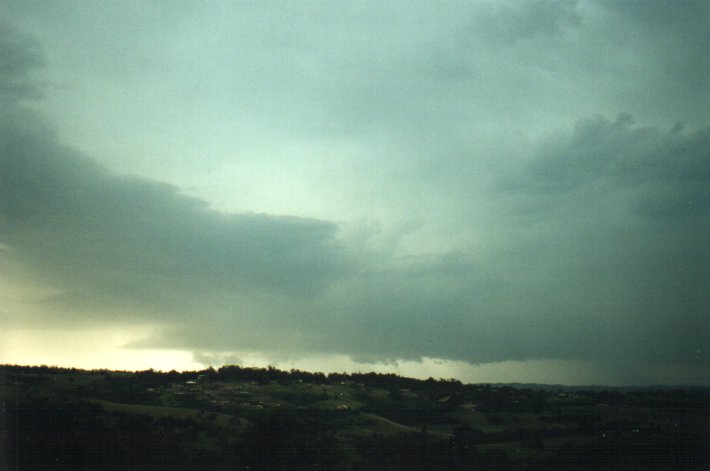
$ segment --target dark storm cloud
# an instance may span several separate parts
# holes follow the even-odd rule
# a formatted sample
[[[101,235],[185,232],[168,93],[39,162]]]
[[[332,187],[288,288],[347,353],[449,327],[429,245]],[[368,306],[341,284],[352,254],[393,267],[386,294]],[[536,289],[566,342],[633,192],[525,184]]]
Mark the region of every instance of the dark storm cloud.
[[[15,31],[10,25],[0,21],[0,99],[3,106],[9,106],[23,99],[41,97],[41,86],[32,79],[31,74],[38,67],[44,64],[43,56],[37,43]]]
[[[702,199],[702,192],[697,193],[694,199],[691,194],[702,189],[700,185],[707,183],[710,178],[710,161],[707,157],[710,128],[706,128],[689,134],[676,127],[665,133],[656,128],[633,126],[633,117],[623,112],[612,121],[600,116],[578,121],[571,135],[560,139],[553,139],[540,151],[540,155],[527,163],[521,173],[521,185],[527,191],[538,192],[561,192],[578,190],[582,185],[596,182],[617,189],[634,187],[661,182],[677,190],[676,198],[686,201]],[[693,207],[699,211],[708,211],[707,205],[700,204]]]
[[[114,175],[75,149],[60,144],[49,126],[37,115],[17,103],[21,100],[36,95],[26,83],[32,68],[41,63],[41,58],[16,34],[4,27],[1,47],[8,68],[4,68],[0,88],[7,97],[0,121],[0,241],[8,247],[7,256],[61,291],[51,301],[92,307],[122,303],[137,306],[162,305],[161,311],[179,310],[181,303],[189,303],[193,294],[218,290],[261,290],[293,296],[310,296],[344,273],[348,264],[333,237],[337,228],[333,223],[311,219],[253,214],[223,215],[210,210],[204,202],[181,195],[174,186],[135,177]]]
[[[134,177],[114,176],[73,149],[61,146],[51,137],[35,129],[29,130],[17,113],[1,129],[1,177],[4,243],[19,249],[21,258],[33,259],[33,263],[48,263],[55,267],[72,266],[63,276],[81,276],[82,272],[108,269],[131,274],[165,274],[207,283],[218,280],[291,293],[306,293],[319,289],[325,280],[339,275],[343,261],[332,239],[337,226],[323,221],[263,215],[223,215],[210,211],[202,201],[180,195],[175,187]],[[136,295],[146,288],[137,283]]]
[[[2,33],[3,69],[0,85],[6,105],[0,115],[0,260],[12,262],[16,276],[54,289],[42,300],[46,316],[4,312],[17,322],[158,324],[156,335],[134,346],[177,348],[214,353],[249,350],[284,354],[337,353],[374,360],[431,357],[481,362],[551,358],[701,365],[708,364],[708,204],[710,130],[703,118],[707,101],[697,83],[708,65],[694,60],[702,46],[704,6],[693,13],[671,13],[675,26],[664,25],[661,5],[634,14],[640,4],[580,2],[511,2],[470,8],[451,3],[382,13],[371,30],[366,6],[342,17],[340,7],[319,10],[318,28],[312,29],[307,4],[293,4],[275,16],[261,5],[249,7],[219,34],[201,36],[203,11],[175,11],[174,23],[150,34],[181,39],[178,53],[167,47],[166,64],[188,62],[189,73],[162,87],[162,70],[155,90],[179,89],[194,110],[215,109],[220,121],[247,123],[262,140],[302,146],[304,156],[281,158],[272,146],[251,156],[231,140],[225,157],[240,169],[278,172],[281,164],[302,158],[305,186],[330,187],[322,193],[354,203],[339,207],[339,221],[244,213],[220,213],[168,183],[110,172],[91,154],[63,144],[41,117],[20,102],[39,95],[32,71],[43,62],[36,46],[7,29]],[[220,139],[206,117],[156,100],[159,115],[179,115],[186,129]],[[396,229],[378,231],[368,226],[347,237],[352,207],[361,215],[375,214]],[[654,116],[668,125],[638,124],[619,108]],[[110,65],[130,77],[137,58]],[[117,84],[140,86],[150,73]],[[519,136],[539,119],[543,122],[531,136]],[[151,115],[134,114],[148,130]],[[168,155],[157,169],[177,167]],[[673,127],[679,116],[696,120]],[[538,130],[560,129],[544,139]],[[149,159],[125,154],[126,161]]]
[[[634,125],[630,114],[621,114],[613,121],[599,116],[580,120],[570,132],[561,132],[536,147],[529,158],[519,160],[513,177],[498,176],[502,183],[489,208],[499,212],[490,230],[499,232],[508,240],[504,245],[473,253],[459,252],[384,260],[348,280],[341,291],[335,291],[319,306],[326,314],[310,332],[324,350],[345,351],[357,358],[418,358],[425,355],[482,362],[510,359],[549,358],[672,362],[701,365],[709,359],[704,343],[710,328],[707,319],[708,252],[704,240],[708,230],[708,159],[710,144],[708,129],[686,133],[676,127],[668,131]]]
[[[603,1],[598,3],[604,14],[603,19],[606,26],[603,32],[611,46],[610,53],[618,62],[617,73],[626,72],[631,85],[617,98],[625,103],[636,100],[638,109],[662,114],[670,119],[677,119],[681,113],[706,122],[709,116],[708,109],[707,77],[710,73],[710,64],[706,59],[710,50],[707,39],[710,35],[710,3],[704,0],[695,1],[667,2],[661,0],[635,1]]]
[[[709,300],[705,287],[709,281],[708,249],[705,239],[710,227],[710,128],[687,133],[676,127],[668,131],[634,125],[630,115],[622,113],[613,121],[598,117],[580,120],[569,135],[558,135],[541,146],[532,158],[522,163],[516,175],[505,180],[502,194],[508,202],[507,217],[520,223],[521,233],[535,234],[538,240],[527,238],[527,250],[539,250],[542,261],[528,255],[520,255],[534,262],[538,270],[548,266],[559,271],[557,281],[543,274],[550,288],[539,287],[537,294],[546,299],[547,309],[566,309],[573,318],[573,311],[585,312],[586,333],[614,340],[607,353],[635,350],[645,355],[672,358],[677,361],[707,361],[709,355],[701,345],[710,328],[707,318]],[[575,327],[568,325],[568,338],[574,338]],[[589,346],[599,348],[600,343],[596,341]]]
[[[579,25],[582,19],[577,0],[560,1],[546,0],[532,0],[523,2],[496,2],[489,5],[486,11],[478,19],[475,26],[477,30],[483,30],[493,33],[483,36],[489,41],[508,44],[523,40],[555,36],[569,28],[573,28]]]

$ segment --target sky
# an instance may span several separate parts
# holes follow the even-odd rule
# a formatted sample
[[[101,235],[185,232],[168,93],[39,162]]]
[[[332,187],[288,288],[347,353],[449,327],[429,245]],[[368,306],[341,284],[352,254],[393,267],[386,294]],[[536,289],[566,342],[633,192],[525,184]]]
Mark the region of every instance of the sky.
[[[131,369],[191,369],[232,364],[327,371],[374,371],[476,382],[522,382],[613,385],[710,384],[710,196],[710,2],[706,1],[289,1],[127,1],[116,2],[4,0],[0,10],[0,363]]]

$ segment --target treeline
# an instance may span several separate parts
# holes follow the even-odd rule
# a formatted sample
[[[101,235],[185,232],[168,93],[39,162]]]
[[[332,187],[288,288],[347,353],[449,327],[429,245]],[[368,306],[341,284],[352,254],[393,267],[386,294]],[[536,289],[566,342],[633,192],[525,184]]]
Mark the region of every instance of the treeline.
[[[203,370],[184,371],[180,372],[173,370],[166,372],[151,369],[139,371],[128,371],[101,369],[94,369],[90,370],[43,365],[39,366],[9,365],[0,365],[0,375],[13,373],[25,375],[30,374],[72,375],[89,374],[100,374],[124,376],[134,376],[144,378],[150,377],[161,378],[168,381],[187,380],[202,377],[213,380],[228,381],[251,381],[266,383],[274,381],[291,383],[297,381],[312,383],[333,384],[343,382],[352,382],[366,384],[371,387],[389,388],[393,387],[414,389],[461,388],[465,387],[460,381],[453,379],[432,379],[422,380],[405,377],[390,373],[333,373],[309,372],[296,369],[287,370],[280,370],[272,366],[264,368],[256,367],[244,367],[236,365],[228,365],[215,369],[211,367]]]
[[[203,370],[162,372],[151,369],[133,372],[101,369],[93,370],[47,366],[0,365],[0,384],[19,378],[25,382],[35,380],[40,381],[47,375],[103,375],[114,394],[121,391],[121,399],[133,402],[140,399],[145,389],[172,383],[182,383],[192,380],[231,382],[253,382],[259,384],[279,383],[285,385],[300,383],[331,385],[345,383],[369,389],[381,389],[389,391],[393,399],[408,391],[417,393],[432,401],[447,398],[448,404],[459,405],[467,401],[475,401],[480,412],[512,411],[537,413],[549,409],[549,398],[556,395],[552,392],[541,389],[528,389],[490,384],[465,384],[455,379],[431,378],[424,380],[405,377],[390,373],[332,373],[310,372],[293,369],[289,371],[280,370],[271,366],[263,368],[228,365],[215,369],[211,367]],[[666,407],[707,405],[710,400],[710,390],[701,388],[622,391],[611,388],[602,391],[598,388],[562,394],[572,397],[577,405],[592,405],[602,403],[612,406],[653,404]]]
[[[456,379],[433,379],[421,380],[399,376],[394,374],[366,373],[330,373],[310,372],[293,369],[289,371],[280,370],[271,366],[264,368],[229,365],[216,369],[212,368],[201,370],[179,372],[174,370],[167,372],[158,371],[151,369],[132,372],[101,369],[90,370],[45,366],[0,365],[0,381],[22,376],[24,380],[31,376],[54,375],[104,375],[108,380],[112,379],[117,380],[132,379],[142,384],[155,386],[166,383],[183,382],[191,380],[254,382],[260,384],[275,382],[286,385],[298,382],[314,384],[339,384],[344,382],[393,391],[404,389],[419,391],[463,392],[468,388]]]

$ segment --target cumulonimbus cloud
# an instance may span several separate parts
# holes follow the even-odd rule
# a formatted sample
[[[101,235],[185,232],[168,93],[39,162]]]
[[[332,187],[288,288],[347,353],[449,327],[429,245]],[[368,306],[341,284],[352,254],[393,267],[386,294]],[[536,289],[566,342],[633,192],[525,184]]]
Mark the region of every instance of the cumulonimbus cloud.
[[[526,158],[492,170],[487,180],[494,183],[486,196],[485,230],[492,241],[498,232],[505,243],[397,257],[392,253],[372,255],[365,241],[340,237],[341,222],[261,214],[227,214],[215,212],[203,201],[183,195],[175,186],[148,179],[111,173],[87,155],[61,143],[41,117],[23,104],[41,91],[31,80],[32,70],[42,62],[31,44],[6,31],[0,47],[11,60],[0,85],[5,104],[0,117],[0,242],[4,247],[2,258],[20,269],[18,277],[51,287],[55,293],[43,299],[43,314],[33,322],[69,326],[86,321],[159,325],[158,334],[143,344],[204,351],[258,350],[262,351],[336,353],[382,359],[436,357],[481,362],[543,358],[663,361],[697,365],[706,362],[708,254],[703,241],[707,233],[710,130],[684,131],[635,126],[626,114],[614,120],[596,117],[579,120],[573,129],[536,143]],[[469,171],[445,176],[460,189],[466,186]],[[460,210],[461,227],[475,224]]]

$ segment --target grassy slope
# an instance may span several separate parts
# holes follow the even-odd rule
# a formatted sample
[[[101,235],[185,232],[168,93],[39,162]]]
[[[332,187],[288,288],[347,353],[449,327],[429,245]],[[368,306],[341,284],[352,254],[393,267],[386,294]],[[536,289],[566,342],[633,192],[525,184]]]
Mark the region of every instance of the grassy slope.
[[[198,421],[209,421],[220,427],[236,426],[242,430],[248,422],[244,419],[221,413],[214,413],[214,420],[210,419],[213,413],[208,413],[189,408],[156,406],[152,405],[117,403],[99,399],[91,399],[88,401],[100,405],[106,412],[119,412],[131,414],[145,414],[155,418],[164,417],[172,417],[180,419],[192,419]]]

